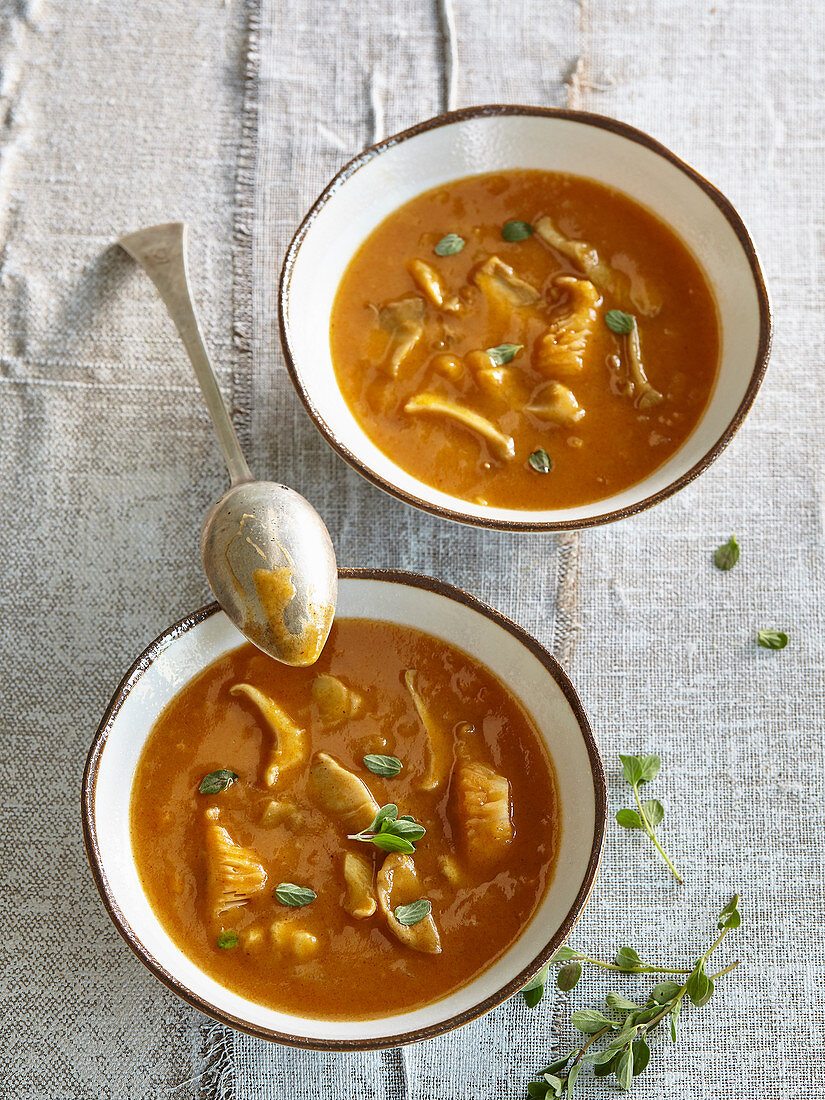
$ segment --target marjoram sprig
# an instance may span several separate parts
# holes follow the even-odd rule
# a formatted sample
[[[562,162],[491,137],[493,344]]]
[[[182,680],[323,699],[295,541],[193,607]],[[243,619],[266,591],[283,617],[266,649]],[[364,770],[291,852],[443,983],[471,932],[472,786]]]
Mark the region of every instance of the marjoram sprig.
[[[621,1089],[628,1092],[633,1081],[648,1065],[652,1053],[647,1037],[661,1024],[668,1020],[672,1042],[677,1042],[682,1005],[687,1000],[697,1007],[705,1006],[714,994],[716,981],[738,965],[738,960],[711,975],[706,972],[707,961],[730,931],[740,926],[739,896],[735,895],[720,913],[717,922],[718,936],[690,968],[663,966],[644,962],[632,947],[620,947],[612,963],[592,958],[569,947],[562,947],[542,971],[522,992],[530,1007],[540,1002],[550,965],[562,963],[555,980],[561,990],[572,990],[581,976],[583,963],[623,974],[654,974],[671,976],[651,988],[644,1005],[610,991],[605,998],[610,1017],[598,1009],[580,1009],[573,1012],[571,1019],[574,1027],[588,1037],[581,1045],[561,1055],[537,1073],[527,1090],[530,1100],[549,1100],[572,1097],[578,1076],[584,1065],[591,1064],[595,1077],[614,1075]]]
[[[678,882],[682,883],[682,878],[665,852],[653,830],[664,820],[665,811],[661,802],[655,799],[642,802],[638,788],[654,779],[662,766],[658,755],[620,755],[625,779],[632,786],[638,810],[629,808],[621,809],[616,815],[616,822],[625,829],[640,829],[647,835]]]

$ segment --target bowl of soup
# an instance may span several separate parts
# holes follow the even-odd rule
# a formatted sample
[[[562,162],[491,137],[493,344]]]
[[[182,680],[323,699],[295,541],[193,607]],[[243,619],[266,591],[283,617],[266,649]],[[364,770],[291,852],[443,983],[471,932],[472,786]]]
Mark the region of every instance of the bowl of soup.
[[[321,657],[311,669],[282,666],[248,643],[214,604],[166,630],[134,663],[113,698],[92,744],[83,783],[83,823],[88,856],[104,904],[123,938],[155,975],[186,1001],[222,1022],[274,1041],[315,1049],[374,1049],[412,1042],[451,1030],[489,1010],[523,987],[567,937],[593,887],[605,831],[606,795],[602,763],[581,703],[564,671],[543,647],[513,623],[458,589],[417,575],[389,571],[341,570],[337,617]]]
[[[532,107],[490,106],[442,115],[373,146],[342,169],[313,206],[292,241],[284,264],[280,290],[281,337],[291,380],[315,424],[337,452],[375,485],[421,509],[466,523],[506,529],[564,529],[616,520],[661,501],[701,473],[729,442],[753,402],[766,367],[770,341],[769,299],[753,244],[736,210],[716,188],[655,140],[630,126],[597,115]]]

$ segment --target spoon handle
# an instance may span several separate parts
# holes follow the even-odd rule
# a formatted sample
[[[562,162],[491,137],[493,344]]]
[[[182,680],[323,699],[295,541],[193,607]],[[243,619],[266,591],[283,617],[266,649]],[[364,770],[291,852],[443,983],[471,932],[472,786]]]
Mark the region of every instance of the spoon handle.
[[[118,243],[144,270],[154,284],[174,323],[185,346],[199,383],[216,432],[233,485],[253,480],[225,405],[203,341],[187,278],[186,252],[187,226],[180,221],[150,227],[122,237]]]

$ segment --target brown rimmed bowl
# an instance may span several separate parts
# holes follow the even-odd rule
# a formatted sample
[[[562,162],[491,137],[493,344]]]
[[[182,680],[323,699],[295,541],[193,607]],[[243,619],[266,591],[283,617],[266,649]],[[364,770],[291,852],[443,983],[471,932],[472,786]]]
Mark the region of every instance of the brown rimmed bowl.
[[[730,442],[754,400],[767,365],[771,332],[769,300],[754,245],[737,211],[715,187],[659,142],[627,124],[595,114],[538,107],[491,105],[440,115],[372,146],[341,169],[309,211],[291,243],[282,270],[279,299],[281,337],[290,377],[313,422],[331,446],[364,477],[389,493],[424,511],[473,525],[510,530],[556,530],[592,526],[630,516],[670,496],[702,473]],[[348,263],[369,234],[395,209],[426,190],[469,175],[513,169],[539,169],[585,176],[624,192],[672,227],[696,257],[716,295],[721,331],[721,355],[718,377],[708,405],[693,433],[670,459],[636,485],[597,502],[570,508],[525,511],[471,503],[435,489],[407,473],[371,441],[340,394],[330,353],[329,325],[334,296]]]
[[[343,617],[364,617],[420,628],[457,646],[488,666],[518,696],[532,715],[553,759],[560,787],[562,830],[556,875],[539,909],[516,943],[484,972],[456,993],[422,1008],[368,1021],[330,1021],[294,1016],[263,1007],[227,989],[199,969],[171,940],[154,914],[141,885],[132,850],[129,823],[129,795],[141,750],[160,711],[183,686],[220,656],[245,640],[215,603],[170,627],[138,658],[117,689],[94,738],[83,779],[82,812],[85,843],[94,878],[106,909],[126,942],[153,974],[184,1000],[230,1026],[276,1042],[309,1049],[365,1050],[399,1046],[447,1032],[485,1013],[518,991],[543,965],[569,934],[593,887],[603,843],[607,803],[603,766],[585,714],[568,676],[550,653],[518,626],[459,589],[416,574],[384,570],[340,570],[338,614]]]

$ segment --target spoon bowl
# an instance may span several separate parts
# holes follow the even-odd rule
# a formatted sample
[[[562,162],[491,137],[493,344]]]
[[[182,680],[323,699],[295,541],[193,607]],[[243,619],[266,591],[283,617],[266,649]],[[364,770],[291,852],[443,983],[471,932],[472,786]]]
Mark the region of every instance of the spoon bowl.
[[[238,629],[263,652],[288,665],[314,664],[323,649],[334,617],[337,594],[337,564],[331,538],[320,516],[300,494],[280,484],[253,480],[224,403],[202,337],[189,285],[186,258],[186,226],[180,222],[156,225],[121,238],[119,244],[142,267],[155,286],[179,332],[195,372],[221,446],[232,483],[230,490],[209,510],[202,529],[201,546],[204,569],[217,600]]]
[[[331,627],[337,599],[337,571],[334,550],[327,530],[317,512],[301,495],[286,486],[271,482],[251,481],[235,485],[209,509],[202,528],[201,547],[204,569],[216,598],[235,625],[261,649],[289,665],[310,665],[318,659]]]

